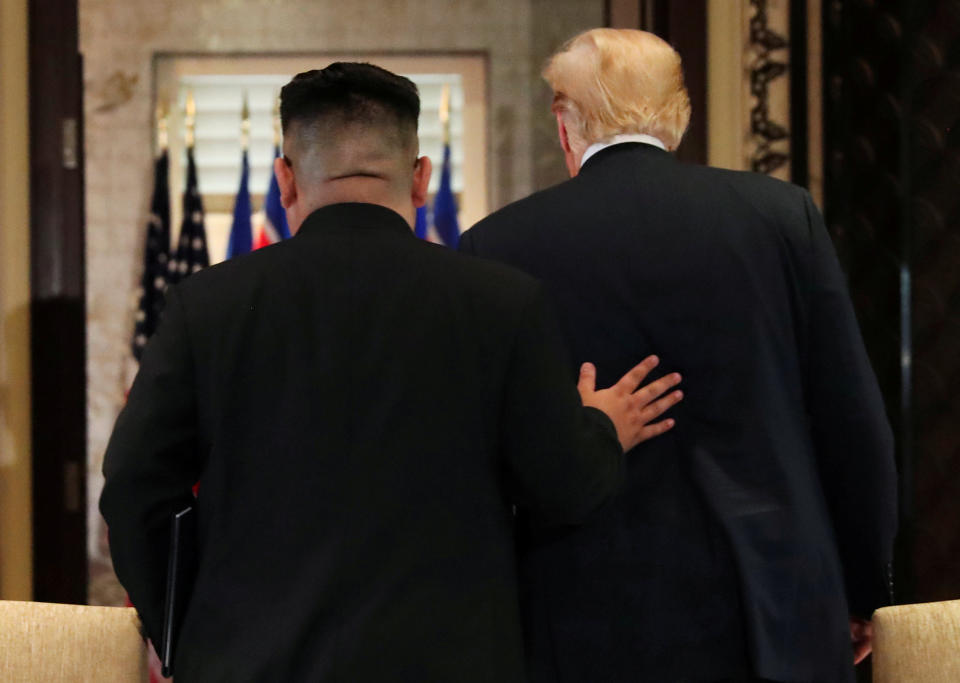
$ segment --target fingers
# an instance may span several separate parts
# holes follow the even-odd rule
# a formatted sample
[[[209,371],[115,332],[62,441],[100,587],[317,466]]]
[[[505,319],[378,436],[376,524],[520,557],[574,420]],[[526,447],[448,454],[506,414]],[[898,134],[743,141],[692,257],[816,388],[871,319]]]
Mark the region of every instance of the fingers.
[[[675,421],[673,418],[654,423],[645,425],[640,429],[639,436],[637,443],[641,443],[655,437],[663,434],[671,429],[675,426]]]
[[[648,404],[681,382],[682,378],[679,373],[671,373],[637,390],[635,394],[642,404]]]
[[[655,382],[634,394],[640,408],[639,413],[640,427],[637,443],[641,443],[654,437],[659,436],[673,428],[676,423],[674,419],[668,419],[657,422],[652,421],[683,400],[683,392],[678,390],[670,393],[656,400],[650,401],[647,397],[655,397],[679,383],[680,379],[679,374],[675,373]],[[649,389],[650,393],[645,394]]]
[[[854,666],[859,665],[872,651],[872,644],[869,642],[856,644],[854,648]]]
[[[659,364],[659,359],[656,355],[651,355],[629,371],[616,383],[615,388],[629,393],[633,393],[650,372]]]
[[[684,395],[681,391],[671,391],[682,379],[679,373],[672,373],[639,389],[637,388],[659,363],[659,357],[651,355],[629,371],[614,386],[602,391],[596,391],[596,367],[590,363],[582,364],[577,387],[584,405],[599,407],[613,419],[625,451],[630,450],[633,446],[667,432],[675,426],[675,420],[669,419],[653,422],[683,399]]]
[[[642,405],[640,412],[640,416],[642,423],[646,425],[680,402],[683,398],[683,392],[678,390],[670,393],[658,400]]]
[[[577,388],[582,397],[595,392],[596,374],[596,367],[591,363],[587,362],[582,364],[578,381]]]
[[[863,661],[872,651],[872,646],[873,634],[872,623],[868,620],[851,617],[849,622],[853,649],[854,664],[856,665]]]

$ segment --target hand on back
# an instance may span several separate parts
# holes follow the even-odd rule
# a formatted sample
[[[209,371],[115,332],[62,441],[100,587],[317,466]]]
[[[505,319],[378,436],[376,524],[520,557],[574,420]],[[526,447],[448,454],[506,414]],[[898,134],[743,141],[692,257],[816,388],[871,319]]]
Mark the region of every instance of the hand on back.
[[[675,420],[653,421],[684,398],[681,391],[669,391],[681,381],[680,373],[673,373],[641,387],[640,385],[648,375],[659,363],[657,356],[649,356],[623,376],[617,383],[607,389],[595,390],[596,368],[592,363],[583,363],[577,387],[584,405],[596,408],[604,412],[613,421],[623,450],[627,451],[642,442],[664,433],[674,426]]]

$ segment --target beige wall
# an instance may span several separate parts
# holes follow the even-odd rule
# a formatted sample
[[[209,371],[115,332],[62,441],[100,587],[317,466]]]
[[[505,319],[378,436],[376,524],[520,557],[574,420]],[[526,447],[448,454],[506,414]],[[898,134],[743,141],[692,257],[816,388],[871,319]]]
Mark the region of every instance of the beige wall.
[[[540,74],[550,56],[569,39],[581,31],[603,26],[604,14],[604,3],[599,1],[561,2],[554,0],[531,0],[532,13],[530,46],[531,52],[530,95],[532,99],[530,124],[531,146],[533,153],[533,190],[540,190],[563,181],[569,178],[559,143],[555,117],[551,112],[552,91]]]
[[[750,132],[750,114],[757,101],[750,93],[750,66],[758,58],[749,41],[749,22],[755,11],[748,0],[707,0],[708,47],[708,165],[737,170],[749,170],[751,156],[756,152],[761,139]],[[790,72],[770,83],[768,103],[770,119],[789,129],[790,117]],[[770,0],[767,7],[768,28],[783,36],[789,36],[789,0]],[[790,179],[790,165],[786,164],[773,172],[771,176],[784,180]],[[782,141],[773,144],[775,151],[790,153],[789,142]],[[773,53],[772,60],[789,59],[788,51],[783,50]]]
[[[712,166],[738,170],[750,170],[750,156],[756,149],[757,140],[750,133],[750,112],[756,101],[750,93],[750,63],[756,58],[749,44],[749,21],[754,11],[748,0],[708,0],[708,163]],[[812,2],[807,5],[807,85],[809,190],[816,204],[822,207],[823,183],[822,97],[821,58],[822,49],[820,3]],[[770,90],[770,115],[776,122],[789,127],[790,109],[789,74],[774,81]],[[770,28],[782,35],[789,35],[789,2],[785,0],[771,0],[767,10]],[[784,166],[773,175],[784,180],[790,178],[789,166]],[[775,59],[789,58],[786,51],[774,54]],[[788,151],[788,146],[776,145],[782,151]]]
[[[29,221],[27,0],[1,0],[0,5],[0,599],[30,600],[32,594],[31,551],[31,495],[29,339]]]
[[[209,54],[317,53],[317,66],[323,66],[323,54],[402,54],[468,52],[487,55],[487,112],[488,206],[493,210],[546,184],[548,169],[556,169],[562,178],[563,165],[539,72],[544,59],[565,37],[603,22],[603,0],[365,0],[358,2],[326,0],[80,0],[80,47],[84,57],[87,237],[86,244],[88,337],[89,511],[91,571],[90,601],[99,604],[116,604],[124,597],[110,569],[103,526],[95,505],[103,482],[100,475],[103,452],[130,378],[129,339],[133,324],[136,280],[141,269],[142,247],[151,183],[153,56],[158,53]]]
[[[746,59],[748,48],[748,4],[746,0],[707,0],[708,60],[707,58],[708,165],[735,170],[748,170],[749,111],[752,104],[749,92],[749,75]]]

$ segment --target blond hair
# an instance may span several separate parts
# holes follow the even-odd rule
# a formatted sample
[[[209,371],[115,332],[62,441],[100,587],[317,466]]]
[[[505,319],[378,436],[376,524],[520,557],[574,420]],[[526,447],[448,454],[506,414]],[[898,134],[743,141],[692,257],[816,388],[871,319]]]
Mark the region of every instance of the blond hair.
[[[587,144],[607,141],[615,135],[623,133],[642,133],[658,137],[671,151],[678,146],[688,125],[691,111],[689,97],[684,84],[680,56],[669,44],[653,34],[639,30],[602,28],[587,31],[576,36],[551,57],[543,73],[554,92],[553,111],[568,113],[573,125],[572,133]]]

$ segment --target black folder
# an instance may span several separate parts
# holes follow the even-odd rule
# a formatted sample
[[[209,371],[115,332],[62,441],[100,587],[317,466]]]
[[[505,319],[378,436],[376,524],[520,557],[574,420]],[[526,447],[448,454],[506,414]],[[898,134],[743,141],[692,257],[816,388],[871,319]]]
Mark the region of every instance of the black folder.
[[[197,531],[195,506],[191,505],[171,516],[171,526],[170,545],[164,607],[160,654],[162,673],[166,678],[172,676],[176,645],[196,577],[197,567]]]

